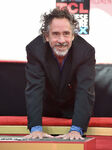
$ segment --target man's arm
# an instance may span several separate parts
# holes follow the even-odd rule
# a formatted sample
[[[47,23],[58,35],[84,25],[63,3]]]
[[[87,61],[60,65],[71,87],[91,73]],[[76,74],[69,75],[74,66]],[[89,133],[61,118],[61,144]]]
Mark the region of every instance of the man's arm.
[[[88,126],[89,121],[92,114],[95,98],[94,86],[95,72],[95,53],[94,49],[90,49],[89,53],[87,55],[86,53],[86,58],[84,62],[81,64],[80,65],[78,70],[77,71],[77,83],[76,92],[74,108],[74,113],[72,119],[72,125],[71,129],[74,128],[67,134],[61,135],[56,138],[71,139],[69,140],[76,139],[81,139],[83,140],[81,130],[85,132]],[[77,127],[77,131],[76,129]]]
[[[93,111],[93,109],[95,98],[94,84],[95,76],[95,53],[94,48],[91,48],[86,55],[86,59],[83,62],[79,67],[77,71],[77,81],[76,94],[75,99],[74,112],[72,120],[72,125],[75,125],[80,127],[85,131],[87,130],[88,124]]]
[[[39,125],[42,125],[42,104],[44,91],[45,85],[45,75],[41,65],[38,60],[39,59],[36,59],[34,55],[33,57],[30,51],[29,47],[26,48],[27,52],[27,58],[28,62],[27,62],[25,70],[26,72],[26,80],[27,82],[25,92],[26,104],[27,108],[28,122],[28,128],[31,129],[31,127]]]
[[[26,103],[27,108],[28,122],[28,127],[31,133],[23,138],[31,138],[33,139],[38,138],[42,139],[43,137],[47,137],[52,138],[52,136],[47,134],[42,131],[42,103],[44,94],[45,82],[45,75],[41,65],[39,61],[33,56],[32,55],[28,46],[26,47],[27,53],[27,58],[28,62],[27,62],[25,70],[26,72],[26,77],[27,83],[25,91]],[[32,128],[36,126],[36,130]]]

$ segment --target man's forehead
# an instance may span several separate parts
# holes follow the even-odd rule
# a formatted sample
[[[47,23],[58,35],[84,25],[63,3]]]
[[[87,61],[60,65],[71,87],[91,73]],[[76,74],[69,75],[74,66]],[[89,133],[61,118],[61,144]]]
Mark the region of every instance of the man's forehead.
[[[55,29],[60,30],[60,29],[63,30],[61,29],[67,30],[71,30],[71,26],[69,21],[65,18],[59,18],[61,19],[57,18],[54,18],[51,23],[50,26],[50,28],[53,30],[57,30]]]

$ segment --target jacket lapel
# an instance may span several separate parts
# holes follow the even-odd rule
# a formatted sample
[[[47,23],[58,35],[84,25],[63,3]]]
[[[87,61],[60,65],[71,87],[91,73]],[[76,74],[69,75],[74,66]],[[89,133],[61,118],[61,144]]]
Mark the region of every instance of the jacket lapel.
[[[77,57],[78,59],[77,52],[77,42],[74,42],[73,41],[72,46],[69,52],[68,51],[68,55],[65,61],[62,71],[61,76],[60,91],[65,87],[66,87],[66,84],[68,86],[72,80],[73,79],[73,75],[74,75],[76,69],[77,69],[79,59],[78,61]],[[76,37],[75,41],[78,39]]]
[[[46,59],[45,57],[46,61],[46,70],[48,77],[51,82],[51,85],[52,83],[54,87],[54,84],[57,88],[59,86],[60,78],[60,69],[58,63],[56,59],[53,55],[52,51],[48,43],[46,54]]]
[[[65,86],[65,84],[69,83],[70,78],[72,71],[72,55],[71,50],[68,54],[68,55],[65,60],[61,73],[60,87],[60,90],[64,88],[63,87]]]

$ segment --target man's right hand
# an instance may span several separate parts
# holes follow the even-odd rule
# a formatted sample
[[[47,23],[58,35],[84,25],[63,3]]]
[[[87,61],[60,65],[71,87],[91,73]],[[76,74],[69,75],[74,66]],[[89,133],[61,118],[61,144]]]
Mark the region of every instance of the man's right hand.
[[[53,136],[48,134],[41,131],[35,131],[31,133],[30,134],[23,137],[23,139],[34,139],[39,138],[37,139],[49,138],[53,138]]]

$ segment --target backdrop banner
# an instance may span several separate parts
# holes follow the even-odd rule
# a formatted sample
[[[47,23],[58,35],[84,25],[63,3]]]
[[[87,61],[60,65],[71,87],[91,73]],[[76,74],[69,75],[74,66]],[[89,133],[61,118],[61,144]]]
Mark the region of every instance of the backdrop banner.
[[[87,34],[85,35],[89,34],[89,15],[90,5],[90,1],[88,0],[56,0],[56,7],[60,7],[58,8],[62,9],[66,7],[67,7],[70,13],[75,15],[76,20],[79,22],[79,34]]]

